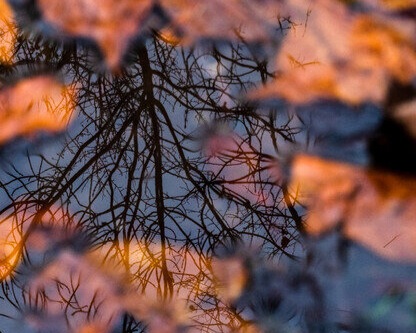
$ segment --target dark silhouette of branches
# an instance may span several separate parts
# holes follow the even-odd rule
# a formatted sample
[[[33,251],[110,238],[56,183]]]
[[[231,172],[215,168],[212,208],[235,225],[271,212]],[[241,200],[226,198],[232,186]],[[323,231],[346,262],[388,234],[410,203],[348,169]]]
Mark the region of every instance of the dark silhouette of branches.
[[[205,332],[221,332],[227,327],[238,328],[247,324],[242,316],[216,298],[210,259],[218,245],[241,241],[258,244],[266,254],[295,258],[301,218],[295,197],[284,187],[277,186],[273,175],[275,157],[284,142],[294,142],[297,129],[292,127],[292,117],[269,110],[260,110],[239,98],[239,93],[264,83],[272,76],[265,61],[255,57],[243,43],[231,44],[208,51],[184,49],[167,44],[156,36],[147,43],[137,48],[131,56],[135,61],[119,75],[97,74],[89,68],[90,57],[75,44],[64,47],[21,36],[16,52],[17,60],[11,73],[51,66],[62,73],[65,81],[79,84],[78,117],[66,135],[58,138],[51,154],[46,144],[38,148],[30,143],[26,155],[19,156],[19,165],[11,158],[3,165],[0,184],[2,197],[1,216],[10,218],[22,235],[13,252],[8,255],[7,262],[12,258],[28,267],[38,267],[34,270],[41,278],[53,264],[60,270],[59,258],[70,250],[82,262],[91,251],[126,275],[138,303],[144,294],[154,294],[159,301],[172,302],[177,298],[186,300],[192,327]],[[100,286],[92,286],[89,295],[82,284],[89,283],[88,273],[79,272],[67,279],[51,274],[43,287],[28,285],[23,268],[2,284],[4,297],[20,312],[33,314],[41,310],[54,317],[53,304],[59,304],[63,310],[62,325],[73,328],[74,316],[88,322],[96,320],[119,327],[121,332],[138,332],[144,330],[138,319],[147,322],[149,314],[122,307],[110,310]],[[73,230],[40,261],[31,251],[31,239],[45,228],[56,228],[56,223],[65,230]],[[223,126],[234,133],[224,140],[224,147],[212,156],[206,154],[210,141]],[[119,323],[112,321],[119,311],[125,313]],[[78,240],[78,229],[86,236],[83,242]],[[54,232],[46,233],[52,239],[57,237]]]

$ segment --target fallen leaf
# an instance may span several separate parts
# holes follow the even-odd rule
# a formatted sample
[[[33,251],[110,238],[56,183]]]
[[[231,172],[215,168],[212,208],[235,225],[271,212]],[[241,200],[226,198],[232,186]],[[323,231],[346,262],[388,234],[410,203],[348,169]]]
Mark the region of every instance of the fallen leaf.
[[[152,302],[148,299],[142,297],[144,296],[137,295],[136,299],[131,299],[131,305],[126,309],[131,313],[139,320],[144,321],[148,324],[147,329],[148,333],[178,333],[184,330],[189,324],[189,314],[186,308],[186,304],[183,300],[179,299],[174,296],[172,300],[161,300]]]
[[[63,2],[57,0],[37,0],[38,6],[43,18],[56,32],[58,38],[85,38],[93,40],[101,50],[109,68],[115,70],[119,68],[121,61],[133,39],[144,32],[162,29],[162,38],[169,30],[169,36],[166,41],[175,45],[179,42],[183,44],[190,44],[202,39],[238,40],[242,39],[249,42],[268,41],[281,37],[276,31],[280,26],[280,3],[272,0],[229,0],[225,2],[220,0],[205,1],[199,0],[125,0],[121,1],[111,0],[101,1],[99,7],[93,0],[75,0]]]
[[[228,302],[232,302],[238,298],[242,293],[248,281],[248,276],[247,271],[242,261],[239,258],[231,257],[229,258],[225,258],[218,260],[214,260],[212,264],[215,277],[217,281],[217,286],[220,296],[224,301]]]
[[[0,92],[0,124],[1,128],[0,137],[0,145],[18,136],[27,136],[37,131],[47,131],[56,132],[64,130],[70,121],[74,113],[76,90],[74,86],[65,86],[57,82],[53,77],[45,76],[40,76],[22,80],[12,86],[3,88]]]
[[[379,255],[389,259],[404,262],[414,262],[416,258],[416,229],[414,225],[414,218],[416,214],[416,179],[402,177],[398,175],[380,171],[370,170],[360,167],[332,161],[327,161],[314,157],[303,155],[298,155],[293,162],[291,186],[295,188],[299,187],[301,195],[299,200],[309,206],[309,211],[306,223],[306,231],[316,236],[340,225],[345,236],[367,247]]]
[[[306,103],[319,98],[327,98],[334,97],[343,99],[350,98],[341,92],[339,83],[348,80],[348,87],[354,87],[357,82],[352,78],[346,77],[341,67],[347,67],[351,52],[347,42],[349,38],[353,19],[347,7],[336,1],[319,0],[311,2],[293,1],[289,3],[290,7],[289,15],[297,25],[288,33],[276,58],[277,78],[254,94],[256,99],[271,98],[283,98],[295,103]],[[362,85],[357,91],[359,95],[353,94],[353,100],[362,100],[361,94],[365,91],[365,95],[374,94],[379,98],[379,86],[369,89],[367,85]],[[370,80],[374,79],[366,73],[364,77]],[[381,80],[378,84],[385,81]]]
[[[0,63],[10,64],[13,58],[14,48],[16,42],[17,36],[17,32],[12,11],[8,4],[6,0],[0,0]]]
[[[80,327],[75,330],[76,333],[99,333],[106,332],[107,330],[107,328],[103,325],[102,325],[95,323],[88,323]]]
[[[29,305],[34,313],[40,313],[40,316],[32,316],[33,326],[38,326],[47,329],[50,324],[51,318],[60,318],[61,323],[60,332],[66,332],[71,331],[75,328],[86,327],[98,327],[105,328],[104,332],[110,332],[112,327],[117,321],[123,309],[122,295],[124,288],[118,272],[103,267],[103,262],[95,257],[95,253],[77,253],[68,248],[57,252],[55,259],[50,262],[39,272],[29,280],[28,291],[31,296],[32,301]],[[47,298],[47,302],[41,302],[40,293]]]
[[[0,223],[0,281],[2,281],[10,276],[14,269],[20,261],[21,233],[18,225],[15,220],[11,216],[1,220]]]
[[[389,11],[391,12],[407,10],[416,8],[416,1],[414,0],[361,0],[362,4],[369,6],[370,9],[375,10],[380,10],[380,9]]]
[[[302,23],[296,28],[291,30],[285,39],[276,59],[277,76],[275,80],[252,94],[251,97],[257,99],[282,98],[294,103],[302,104],[321,98],[336,99],[353,104],[368,102],[381,103],[385,100],[389,83],[393,79],[406,83],[416,77],[416,43],[414,36],[416,29],[415,21],[370,13],[355,13],[340,1],[316,0],[310,3],[295,1],[290,2],[292,9],[294,20]]]
[[[150,332],[176,332],[191,324],[191,315],[189,308],[189,304],[198,304],[204,296],[212,282],[207,276],[209,267],[209,259],[203,255],[187,249],[177,247],[173,245],[168,246],[163,250],[161,244],[155,243],[146,244],[144,241],[124,242],[123,246],[116,247],[113,242],[108,242],[97,250],[101,257],[105,257],[114,265],[114,270],[126,270],[131,278],[129,282],[130,292],[126,293],[122,300],[123,307],[138,320],[146,322]],[[204,314],[195,309],[192,314],[199,317],[199,323]],[[162,251],[164,251],[165,260],[163,258]]]
[[[35,267],[39,262],[44,260],[43,255],[48,252],[52,252],[54,256],[61,248],[71,245],[74,250],[81,252],[85,246],[86,239],[80,232],[79,228],[76,227],[72,217],[61,207],[53,206],[43,213],[42,221],[33,225],[33,218],[38,212],[33,205],[20,202],[13,207],[2,213],[0,217],[0,280],[7,278],[12,272],[19,262],[25,252]]]
[[[38,0],[38,5],[45,21],[51,24],[58,32],[58,34],[80,38],[89,38],[95,41],[100,48],[110,69],[117,69],[124,55],[128,48],[130,42],[139,32],[153,5],[153,1],[149,0],[103,0],[98,4],[92,0],[75,0],[63,2],[59,0]]]
[[[354,20],[350,39],[351,51],[351,56],[356,55],[350,60],[353,68],[366,70],[370,73],[378,68],[383,69],[387,76],[393,78],[402,83],[410,83],[416,75],[416,40],[414,36],[416,29],[414,22],[384,17],[372,17],[368,15],[357,15]]]
[[[201,39],[218,39],[222,40],[226,39],[233,40],[242,38],[245,41],[269,41],[278,35],[275,28],[279,25],[278,17],[280,17],[281,5],[280,1],[260,0],[230,0],[226,1],[216,0],[207,1],[201,0],[161,0],[162,7],[171,19],[171,25],[174,29],[179,32],[182,38],[182,43],[189,44]]]
[[[407,128],[409,132],[412,136],[416,138],[416,99],[413,99],[413,100],[399,104],[396,107],[393,114],[394,118],[398,120],[399,124],[400,123]]]

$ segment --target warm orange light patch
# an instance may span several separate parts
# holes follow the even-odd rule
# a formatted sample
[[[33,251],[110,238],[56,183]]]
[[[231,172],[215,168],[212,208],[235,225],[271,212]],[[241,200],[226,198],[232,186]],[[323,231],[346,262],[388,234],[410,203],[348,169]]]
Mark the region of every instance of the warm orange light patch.
[[[61,242],[76,236],[80,230],[77,230],[77,222],[71,214],[62,207],[53,204],[48,210],[42,212],[41,222],[32,229],[26,240],[25,246],[26,246],[29,252],[44,252],[55,242]],[[34,216],[39,213],[32,207],[28,207],[24,212],[17,215],[21,222],[25,223],[26,230],[32,222],[33,223]]]
[[[395,26],[392,23],[388,24],[381,20],[377,20],[364,15],[357,18],[354,23],[351,40],[351,45],[353,52],[357,55],[353,62],[356,66],[370,71],[378,68],[382,68],[392,76],[403,82],[410,82],[416,75],[416,43],[414,40],[414,26],[410,26],[404,22],[396,22]]]
[[[108,330],[108,328],[107,328],[102,325],[95,323],[88,323],[84,325],[76,330],[76,333],[100,333],[107,332]]]
[[[122,242],[116,247],[113,242],[104,243],[96,252],[98,256],[107,258],[107,262],[114,266],[115,270],[122,271],[135,278],[132,287],[143,292],[149,301],[157,303],[160,297],[161,275],[160,271],[164,269],[161,254],[163,250],[161,244],[157,243],[147,244],[143,242],[133,240],[129,242]],[[178,248],[174,246],[170,246],[165,249],[166,261],[166,268],[170,273],[169,277],[174,285],[174,293],[179,299],[186,300],[192,291],[201,290],[202,286],[196,285],[202,282],[198,280],[197,275],[202,271],[207,270],[208,259],[195,252]]]
[[[101,332],[110,332],[113,325],[118,319],[123,308],[120,297],[123,292],[123,284],[117,280],[117,276],[102,269],[100,260],[91,255],[75,252],[69,249],[63,249],[56,252],[56,257],[43,268],[35,277],[30,280],[29,291],[33,307],[41,308],[48,316],[59,318],[64,313],[68,319],[67,325],[80,329],[79,332],[95,332],[96,329],[101,328]],[[42,309],[43,304],[39,297],[40,293],[48,299],[47,307]],[[93,314],[89,313],[89,307],[94,309]],[[61,304],[72,304],[65,308]],[[65,288],[61,288],[64,284]]]
[[[160,2],[163,8],[172,20],[171,25],[181,32],[181,43],[186,44],[191,44],[200,39],[229,39],[233,40],[241,38],[247,41],[266,41],[276,34],[276,30],[271,27],[276,26],[277,22],[276,18],[281,10],[282,4],[274,0],[229,0],[225,1],[221,0],[212,0],[208,1],[200,0],[161,0]]]
[[[416,6],[416,0],[360,0],[360,1],[363,5],[368,6],[372,9],[378,11],[386,11],[390,12],[407,10],[411,10],[415,8]]]
[[[299,26],[291,30],[285,39],[276,59],[277,76],[275,80],[251,95],[256,99],[269,98],[282,98],[297,104],[307,103],[320,98],[333,98],[352,104],[367,102],[382,103],[386,97],[389,81],[393,79],[407,83],[416,77],[416,43],[414,39],[415,22],[407,19],[371,14],[358,14],[351,11],[340,1],[317,0],[312,2],[294,1],[290,3],[292,19],[299,22]]]
[[[64,130],[68,124],[74,112],[76,90],[74,86],[65,86],[57,82],[54,78],[46,76],[41,76],[24,80],[12,86],[5,88],[0,91],[0,144],[1,144],[17,136],[27,135],[40,130],[55,132]]]
[[[414,219],[416,215],[416,179],[409,178],[379,171],[370,171],[364,168],[333,161],[326,161],[316,157],[301,155],[295,158],[292,173],[292,186],[300,187],[301,193],[300,201],[308,204],[309,208],[306,229],[311,234],[318,235],[340,224],[344,233],[347,237],[360,243],[380,255],[393,260],[408,262],[416,262],[416,231],[414,227]]]
[[[416,5],[416,1],[414,0],[381,0],[381,3],[387,8],[394,10],[403,10],[411,8],[414,8]]]
[[[10,64],[12,61],[17,34],[16,27],[14,21],[13,14],[6,0],[0,0],[0,62],[3,63]]]
[[[89,262],[95,262],[90,258],[107,258],[100,268],[104,273],[111,267],[112,276],[117,272],[126,274],[128,284],[124,285],[127,289],[120,301],[128,312],[140,320],[147,322],[149,332],[163,332],[179,325],[186,325],[189,320],[189,312],[186,305],[188,300],[194,298],[197,294],[206,291],[201,276],[205,277],[207,268],[198,266],[198,263],[206,263],[206,259],[196,253],[171,246],[165,249],[166,258],[165,267],[161,254],[162,249],[161,244],[155,243],[148,244],[133,240],[129,242],[121,242],[117,245],[113,242],[109,242],[91,253]],[[163,296],[165,287],[169,289],[166,284],[167,276],[162,271],[166,269],[168,273],[169,279],[172,284],[172,292],[167,299]]]
[[[163,28],[165,29],[161,29],[158,33],[158,35],[162,41],[163,40],[166,43],[174,46],[178,45],[181,41],[181,38],[172,30],[174,29],[167,28]]]
[[[228,258],[224,259],[216,260],[212,263],[215,276],[217,280],[218,290],[220,295],[226,302],[233,301],[240,296],[247,283],[248,279],[247,271],[242,261],[238,258]]]
[[[9,277],[13,270],[19,262],[20,256],[21,237],[21,233],[16,222],[11,216],[0,221],[0,282],[8,277]]]
[[[139,31],[153,3],[151,0],[104,0],[100,1],[98,6],[96,1],[92,0],[76,0],[72,1],[50,0],[39,0],[38,3],[45,20],[64,33],[76,37],[91,38],[98,44],[105,58],[109,68],[114,69],[118,68],[122,58],[128,47],[129,42]]]
[[[274,0],[213,0],[209,1],[193,0],[101,0],[98,7],[95,0],[75,0],[71,1],[49,0],[38,0],[37,3],[43,18],[62,34],[74,37],[92,38],[100,48],[110,69],[115,70],[119,69],[121,61],[133,38],[148,28],[158,29],[165,24],[152,10],[155,5],[159,5],[168,18],[168,29],[175,29],[181,36],[169,36],[166,41],[175,45],[178,42],[188,44],[204,38],[234,39],[243,39],[247,41],[268,41],[276,36],[279,15],[282,5]]]

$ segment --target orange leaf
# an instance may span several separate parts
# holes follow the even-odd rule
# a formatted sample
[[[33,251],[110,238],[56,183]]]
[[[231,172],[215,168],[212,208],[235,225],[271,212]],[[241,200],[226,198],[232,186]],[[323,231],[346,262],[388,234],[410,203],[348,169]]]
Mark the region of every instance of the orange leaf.
[[[14,48],[17,36],[17,33],[12,12],[9,6],[5,0],[0,0],[0,62],[8,64],[12,62]]]
[[[393,113],[394,118],[406,128],[413,137],[416,137],[416,99],[413,99],[413,100],[399,104],[394,110]]]
[[[54,80],[54,78],[47,76],[41,76],[23,80],[10,87],[3,88],[0,92],[0,124],[1,128],[0,137],[0,145],[17,136],[28,135],[36,131],[41,130],[56,132],[64,130],[68,124],[73,114],[75,106],[75,88],[72,86],[64,86]]]
[[[0,282],[8,277],[9,277],[13,270],[16,266],[20,260],[20,250],[19,252],[21,237],[21,233],[16,222],[12,217],[9,217],[0,221]]]
[[[108,66],[112,69],[116,69],[127,49],[130,41],[138,32],[153,5],[153,1],[149,0],[103,0],[98,3],[92,0],[74,0],[70,1],[50,0],[39,0],[38,3],[45,20],[51,24],[62,33],[75,37],[91,38],[98,44],[107,62]]]
[[[60,251],[53,261],[49,262],[47,266],[29,281],[29,294],[34,298],[33,307],[43,310],[45,318],[68,318],[60,324],[79,328],[84,327],[80,332],[94,332],[93,328],[101,327],[102,332],[109,332],[119,317],[123,308],[120,294],[123,290],[122,284],[118,279],[117,272],[110,272],[101,268],[102,262],[96,262],[97,258],[90,254],[83,255],[67,249]],[[39,293],[45,295],[48,301],[46,305],[39,300]],[[51,324],[49,320],[40,324],[46,326]],[[62,303],[72,304],[70,307],[62,307]],[[88,311],[89,308],[95,308],[93,312]]]
[[[220,296],[227,302],[231,302],[237,299],[242,293],[248,281],[248,273],[241,259],[236,258],[232,257],[222,259],[214,260],[212,264]]]
[[[416,0],[362,0],[363,3],[370,6],[374,9],[382,9],[392,11],[411,9],[414,9],[416,6]]]
[[[414,225],[416,213],[416,179],[411,179],[380,171],[370,171],[364,168],[345,164],[338,162],[322,160],[316,157],[301,155],[295,158],[292,171],[292,186],[300,188],[302,200],[309,205],[309,211],[306,223],[306,229],[310,234],[318,235],[340,224],[345,235],[349,238],[360,243],[380,255],[393,260],[414,262],[416,258],[416,229]]]
[[[159,5],[169,21],[165,31],[170,31],[168,41],[171,40],[175,44],[180,41],[186,44],[192,43],[201,38],[228,39],[237,39],[242,38],[247,41],[268,41],[276,35],[276,28],[279,24],[278,18],[280,4],[273,0],[213,0],[209,1],[199,0],[125,0],[121,1],[113,0],[102,0],[98,6],[94,0],[75,0],[62,2],[58,0],[38,0],[39,8],[45,20],[55,28],[61,34],[78,38],[89,38],[96,42],[101,50],[110,69],[117,69],[129,45],[129,42],[145,28],[160,29],[162,20],[152,11],[155,4]]]
[[[351,62],[352,67],[368,71],[370,73],[378,68],[382,69],[388,75],[404,83],[409,83],[416,75],[416,41],[414,37],[416,30],[416,26],[413,22],[409,22],[405,20],[389,20],[385,17],[371,17],[367,15],[358,15],[355,19],[352,27],[351,38],[351,44],[352,55],[356,55]]]
[[[247,41],[268,41],[276,32],[272,27],[278,26],[278,18],[281,10],[279,1],[267,0],[230,0],[226,1],[218,0],[161,0],[161,4],[172,20],[173,27],[180,31],[183,36],[182,42],[186,44],[202,38],[221,39],[235,39],[240,37]]]
[[[413,35],[416,30],[415,22],[401,18],[395,18],[385,15],[381,16],[369,13],[364,14],[352,13],[341,1],[316,0],[308,7],[305,2],[292,1],[290,14],[297,22],[304,22],[303,25],[292,30],[284,41],[283,45],[276,59],[276,66],[278,73],[276,80],[252,95],[255,99],[268,98],[283,98],[294,103],[307,103],[320,98],[334,98],[353,104],[368,102],[380,103],[385,99],[390,79],[395,79],[408,84],[416,75],[416,42]]]

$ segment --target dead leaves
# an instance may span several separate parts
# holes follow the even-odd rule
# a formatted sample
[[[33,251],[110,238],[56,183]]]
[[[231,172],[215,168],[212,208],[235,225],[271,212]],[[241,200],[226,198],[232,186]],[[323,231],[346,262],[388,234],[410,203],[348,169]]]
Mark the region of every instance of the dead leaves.
[[[371,7],[374,10],[381,9],[385,11],[400,11],[412,9],[416,8],[416,1],[414,0],[362,0],[362,3],[366,5]]]
[[[3,88],[0,92],[0,124],[1,128],[0,137],[0,145],[18,136],[27,136],[37,131],[48,131],[55,132],[64,130],[74,113],[76,91],[74,86],[65,86],[57,82],[53,77],[45,76],[39,76],[22,80],[12,86]]]
[[[246,269],[243,264],[239,259],[232,257],[219,260],[215,260],[213,263],[213,267],[217,283],[220,296],[227,302],[232,302],[236,300],[242,293],[247,284],[248,280],[248,275]]]
[[[277,79],[253,94],[256,99],[269,98],[282,98],[297,104],[307,103],[320,98],[332,98],[353,104],[368,102],[381,103],[385,100],[389,83],[393,79],[403,83],[409,83],[416,75],[416,42],[414,38],[416,23],[412,20],[373,12],[357,13],[352,11],[345,5],[338,1],[316,0],[309,4],[296,1],[290,2],[288,14],[293,13],[292,18],[299,26],[290,31],[276,59]]]
[[[123,313],[128,313],[138,320],[146,323],[148,332],[162,332],[171,333],[180,332],[186,327],[188,332],[198,332],[192,328],[191,317],[197,315],[199,321],[204,320],[200,310],[194,307],[191,312],[189,305],[199,304],[199,297],[203,298],[209,289],[213,289],[212,282],[207,279],[209,260],[203,256],[188,250],[181,250],[172,246],[167,249],[167,270],[173,280],[174,291],[167,297],[163,297],[163,270],[160,255],[156,252],[160,245],[154,243],[147,247],[144,243],[124,244],[125,248],[118,248],[112,241],[98,249],[81,251],[76,247],[77,239],[69,234],[66,241],[59,246],[62,234],[62,226],[53,225],[49,232],[49,236],[53,251],[44,263],[30,270],[31,275],[26,288],[32,301],[29,305],[33,314],[27,318],[29,325],[42,331],[56,327],[61,332],[72,332],[76,329],[82,328],[81,332],[101,328],[100,332],[111,332]],[[28,245],[30,255],[34,250],[29,248],[34,245],[38,250],[43,248],[38,246],[41,234],[45,231],[41,228],[30,235]],[[35,253],[34,257],[41,257],[41,253]],[[50,320],[55,320],[52,327]],[[203,268],[198,265],[208,265]],[[129,250],[128,255],[124,250]]]
[[[332,161],[326,161],[316,157],[301,155],[295,158],[292,170],[292,176],[291,187],[300,189],[301,196],[300,201],[306,203],[309,208],[308,217],[306,221],[306,231],[314,235],[320,234],[339,226],[346,237],[367,247],[379,255],[392,260],[408,262],[414,262],[416,258],[416,231],[414,227],[414,219],[416,215],[416,179],[411,179],[380,171],[373,171],[360,167]]]
[[[89,0],[62,1],[56,0],[39,0],[38,3],[45,20],[58,30],[59,34],[75,37],[90,38],[96,41],[102,52],[110,68],[117,68],[128,47],[130,41],[137,33],[140,27],[144,22],[150,11],[153,4],[150,0],[126,0],[120,1],[110,0],[100,1],[99,5],[95,1]]]
[[[41,271],[31,279],[27,287],[33,300],[31,308],[42,313],[45,318],[54,318],[58,327],[61,332],[69,332],[78,327],[86,326],[88,324],[105,328],[104,332],[109,332],[121,313],[122,307],[119,281],[113,275],[105,273],[90,256],[76,253],[70,250],[63,250],[57,255],[56,259],[51,262]],[[48,320],[42,321],[38,317],[35,322],[32,318],[32,326],[40,326],[42,331],[48,328]],[[43,293],[48,298],[47,308],[43,308],[44,304],[38,295]],[[91,308],[95,308],[94,315],[89,314]]]
[[[223,1],[165,0],[158,2],[150,0],[135,1],[131,0],[118,1],[107,0],[98,6],[91,0],[77,0],[69,2],[38,0],[38,5],[44,20],[57,30],[58,37],[85,38],[95,41],[101,50],[109,68],[115,70],[119,67],[132,41],[140,35],[147,35],[151,29],[169,31],[175,44],[190,45],[201,39],[224,40],[243,40],[247,42],[265,42],[282,37],[282,17],[289,18],[292,23],[292,30],[287,36],[276,60],[276,67],[279,73],[276,81],[257,93],[255,98],[280,97],[296,103],[303,103],[319,97],[334,97],[350,103],[369,101],[379,102],[384,99],[390,77],[409,82],[416,74],[416,61],[414,33],[416,26],[411,20],[391,17],[387,14],[355,13],[339,1],[316,0],[309,3],[304,1],[238,0]],[[401,2],[386,2],[386,7],[390,10],[408,8]],[[409,64],[403,71],[403,63]]]
[[[181,41],[185,44],[193,43],[199,39],[218,39],[222,40],[227,39],[231,40],[240,39],[247,41],[265,41],[271,38],[273,33],[273,27],[278,25],[278,19],[280,12],[279,1],[261,0],[250,1],[244,0],[231,0],[227,1],[215,0],[210,1],[196,0],[162,0],[161,3],[163,8],[171,19],[171,26],[183,37]]]
[[[118,70],[132,41],[138,37],[150,34],[153,29],[169,31],[175,42],[184,45],[193,44],[201,39],[242,40],[249,42],[265,42],[280,37],[276,31],[279,26],[280,2],[271,0],[230,0],[225,2],[218,0],[208,1],[196,0],[125,0],[121,1],[111,0],[101,1],[98,6],[93,0],[74,0],[63,3],[57,0],[37,0],[37,4],[43,20],[55,31],[55,37],[59,39],[74,38],[90,39],[95,42],[100,49],[108,67],[112,70]]]
[[[411,85],[416,76],[416,41],[414,37],[416,29],[415,21],[398,14],[398,12],[414,8],[412,1],[364,1],[362,11],[356,12],[344,2],[339,1],[316,0],[309,3],[298,1],[288,2],[288,14],[298,24],[288,34],[276,59],[277,76],[275,80],[252,94],[257,99],[269,98],[282,99],[294,104],[302,104],[302,108],[309,111],[316,125],[315,129],[322,127],[327,135],[320,144],[331,149],[325,155],[347,161],[345,146],[351,147],[364,137],[364,133],[357,137],[351,136],[343,137],[342,133],[346,130],[368,125],[368,136],[372,136],[371,119],[363,119],[363,123],[351,125],[343,121],[330,130],[326,128],[329,119],[340,119],[340,107],[330,107],[330,103],[324,101],[314,118],[315,101],[330,100],[361,106],[368,102],[378,105],[385,104],[391,82],[398,82],[404,86]],[[304,201],[309,207],[306,230],[316,235],[340,226],[345,236],[364,245],[381,256],[398,261],[415,261],[416,233],[413,229],[413,219],[416,214],[415,179],[406,179],[402,176],[328,160],[301,155],[296,156],[292,168],[292,187],[300,187]],[[412,124],[408,121],[413,113],[414,106],[411,102],[400,105],[392,115],[412,131]],[[328,107],[335,115],[331,118],[319,118]],[[351,115],[348,119],[352,120],[357,115]],[[375,9],[380,4],[380,10]]]
[[[91,0],[76,0],[69,2],[38,0],[37,4],[44,20],[56,30],[58,38],[84,38],[93,40],[101,50],[109,68],[115,71],[119,68],[131,42],[139,36],[147,35],[153,29],[169,32],[168,42],[185,45],[192,44],[201,39],[222,40],[243,40],[247,42],[266,42],[282,38],[282,17],[286,19],[292,29],[287,35],[276,59],[277,79],[253,95],[255,99],[270,98],[283,98],[295,103],[306,103],[317,98],[336,98],[349,103],[374,102],[379,103],[384,100],[389,81],[393,79],[408,83],[416,76],[416,42],[414,38],[416,27],[415,21],[394,15],[397,10],[406,10],[415,6],[411,1],[367,1],[363,4],[369,9],[363,13],[355,12],[343,1],[315,0],[308,2],[298,0],[286,1],[258,0],[201,1],[189,0],[126,0],[120,1],[106,0],[98,6]],[[385,10],[376,11],[377,5]]]
[[[13,218],[8,217],[0,221],[0,281],[2,281],[10,276],[10,275],[20,260],[21,231],[19,228],[19,226]]]
[[[416,31],[416,25],[404,20],[394,20],[392,19],[388,21],[384,18],[375,18],[365,15],[360,15],[355,18],[352,30],[352,35],[350,44],[352,51],[356,56],[353,62],[356,67],[369,71],[376,71],[378,68],[384,72],[386,76],[392,77],[402,83],[409,83],[416,75],[416,41],[413,36]]]
[[[0,0],[0,63],[9,64],[12,62],[13,54],[17,36],[17,30],[15,25],[12,11],[8,4],[6,0]]]
[[[356,13],[339,1],[316,0],[307,5],[301,1],[286,2],[261,0],[246,1],[240,0],[219,1],[163,0],[157,2],[149,0],[102,1],[98,6],[93,0],[75,0],[70,2],[38,0],[38,5],[44,19],[64,38],[88,38],[94,40],[100,48],[110,69],[117,68],[134,38],[150,28],[164,28],[166,42],[188,45],[200,39],[241,39],[247,41],[266,41],[271,37],[281,15],[289,15],[295,22],[282,47],[276,61],[278,72],[276,80],[257,93],[257,97],[283,98],[296,104],[304,104],[322,98],[334,99],[353,104],[366,102],[383,103],[390,81],[395,80],[407,85],[416,77],[415,22],[387,13]],[[292,187],[300,186],[306,203],[311,207],[306,230],[315,235],[340,225],[345,236],[362,244],[386,258],[402,261],[415,261],[416,233],[412,227],[416,206],[414,195],[416,180],[405,180],[399,176],[299,155],[294,161]],[[184,270],[173,274],[174,269],[185,264],[174,251],[165,268],[164,281],[176,286],[171,288],[181,297],[173,298],[175,302],[160,304],[157,297],[128,297],[120,292],[126,286],[98,267],[89,256],[65,250],[32,281],[31,288],[36,293],[48,289],[47,297],[57,306],[48,308],[53,318],[61,315],[61,303],[71,304],[71,296],[77,291],[78,307],[71,308],[68,316],[77,317],[94,302],[100,303],[99,322],[93,323],[80,321],[84,331],[93,331],[111,326],[122,311],[127,310],[150,323],[150,331],[173,331],[173,326],[187,323],[187,312],[184,300],[196,289],[204,288],[199,282],[191,281],[202,268],[190,265]],[[74,88],[64,87],[48,77],[38,77],[22,81],[0,91],[0,143],[39,130],[61,131],[67,125],[74,108]],[[251,204],[266,203],[274,198],[256,184],[255,171],[259,166],[254,164],[255,150],[248,144],[229,138],[217,138],[209,143],[218,183],[226,184],[227,172],[232,176],[227,192],[248,200]],[[161,281],[160,264],[149,253],[160,253],[165,250],[161,245],[157,251],[150,251],[139,242],[125,244],[126,248],[118,251],[114,256],[133,274],[145,274],[148,279],[145,284],[137,286],[147,290]],[[226,261],[218,264],[220,289],[226,300],[234,300],[240,295],[247,282],[247,273],[240,261]],[[16,258],[14,253],[20,238],[16,228],[5,221],[1,225],[6,236],[0,240],[0,277],[5,278],[15,266]],[[383,1],[386,11],[408,9],[406,2]],[[47,248],[47,242],[41,233],[31,240],[39,249]],[[153,9],[157,4],[166,17],[157,19]],[[182,252],[182,257],[189,262],[197,262],[190,253]],[[70,286],[78,283],[76,290],[60,290],[58,286]],[[174,289],[182,283],[192,287],[184,291]],[[11,52],[7,48],[4,62]],[[152,294],[161,293],[156,287]]]

